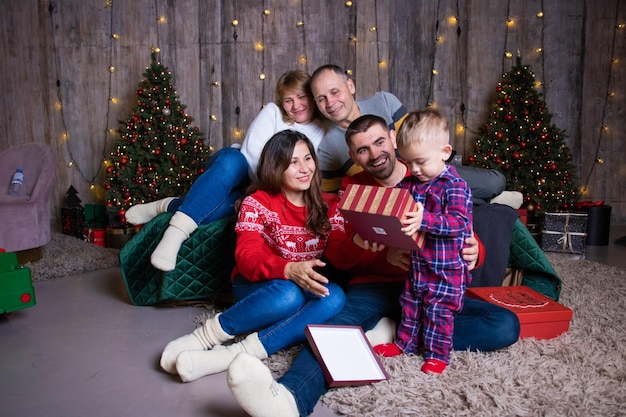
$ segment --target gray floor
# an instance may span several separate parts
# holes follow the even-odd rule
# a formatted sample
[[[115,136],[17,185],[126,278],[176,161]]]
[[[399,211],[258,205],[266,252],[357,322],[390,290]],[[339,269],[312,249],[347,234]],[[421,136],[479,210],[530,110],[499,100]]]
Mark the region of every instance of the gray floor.
[[[166,342],[194,329],[194,318],[206,310],[192,307],[171,308],[137,307],[129,303],[119,270],[116,268],[59,280],[35,283],[37,302],[35,307],[13,313],[0,321],[0,417],[28,417],[149,417],[172,416],[233,417],[247,415],[234,401],[226,385],[224,373],[208,377],[186,384],[161,371],[158,366],[159,355]],[[612,226],[610,246],[587,247],[586,259],[626,268],[626,247],[612,244],[615,238],[626,235],[626,225]],[[312,416],[317,417],[335,416],[330,410],[319,405]]]

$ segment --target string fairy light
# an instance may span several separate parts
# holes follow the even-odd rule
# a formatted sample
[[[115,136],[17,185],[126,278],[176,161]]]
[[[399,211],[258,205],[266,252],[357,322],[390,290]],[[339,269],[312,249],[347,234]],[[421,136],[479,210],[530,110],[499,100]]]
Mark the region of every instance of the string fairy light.
[[[461,123],[457,125],[456,132],[463,135],[463,142],[465,143],[467,139],[467,135],[468,131],[477,134],[477,132],[472,132],[468,127],[466,117],[466,91],[465,89],[466,83],[463,78],[466,62],[462,57],[463,52],[462,50],[461,39],[462,31],[460,21],[460,0],[456,0],[456,15],[448,18],[448,24],[451,26],[456,26],[456,35],[457,39],[456,46],[458,75],[459,79],[460,101],[459,109],[460,113]]]
[[[262,67],[259,76],[260,81],[261,79],[261,109],[265,102],[266,83],[265,82],[266,75],[265,72],[265,47],[262,47],[261,50],[262,57],[261,62]],[[265,45],[266,18],[271,14],[270,10],[266,8],[266,0],[263,0],[262,6],[263,8],[263,15],[261,21],[261,44]]]
[[[506,60],[512,58],[512,53],[507,49],[508,43],[509,32],[509,28],[513,26],[513,21],[510,16],[510,0],[507,0],[507,10],[506,8],[507,19],[505,25],[504,47],[504,51],[502,61],[502,73],[506,72],[505,71],[505,64]]]
[[[376,91],[381,91],[382,89],[381,81],[382,75],[381,73],[384,62],[381,58],[380,43],[378,25],[378,11],[377,0],[375,0],[374,3],[375,25],[373,29],[374,29],[376,41],[377,59],[377,74],[378,90]]]
[[[306,29],[304,26],[305,11],[304,4],[304,0],[300,0],[300,7],[301,19],[296,23],[296,27],[301,28],[302,38],[302,50],[303,50],[300,61],[304,64],[304,69],[308,74],[309,70],[307,50],[307,46]]]
[[[439,41],[439,15],[441,2],[438,0],[437,5],[435,9],[435,26],[434,33],[432,37],[433,45],[433,52],[430,70],[429,89],[427,100],[427,107],[436,107],[434,100],[434,94],[435,78],[438,74],[438,71],[435,67],[436,62],[437,48]]]
[[[346,62],[343,67],[346,72],[346,75],[354,79],[354,73],[351,67],[351,63],[354,63],[356,61],[357,51],[357,39],[356,35],[357,31],[357,26],[356,7],[353,7],[354,5],[352,1],[345,1],[345,7],[348,13],[348,25],[350,35],[348,37],[347,49],[346,58]]]
[[[69,134],[62,97],[62,83],[59,77],[56,81],[56,91],[57,99],[55,107],[60,113],[60,117],[63,129],[61,134],[61,138],[65,144],[69,160],[66,164],[67,168],[75,169],[83,180],[89,184],[89,190],[96,190],[95,181],[97,177],[101,174],[102,168],[106,163],[106,154],[108,141],[107,137],[114,134],[115,130],[109,128],[109,118],[111,109],[111,105],[117,103],[117,99],[112,96],[112,78],[115,68],[112,63],[113,51],[113,45],[115,41],[119,40],[119,34],[113,32],[113,6],[112,1],[108,0],[103,7],[111,9],[109,16],[109,27],[112,34],[109,39],[108,87],[107,102],[105,116],[105,126],[102,143],[102,155],[96,171],[93,175],[87,175],[80,162],[76,160],[71,145],[73,137]],[[61,75],[61,63],[56,40],[56,36],[52,36],[52,51],[54,58],[55,69],[57,74]],[[53,28],[61,26],[54,23],[54,4],[50,2],[48,9]]]
[[[236,125],[233,131],[233,139],[238,141],[241,135],[240,122],[240,108],[237,103],[235,107],[236,121]],[[237,29],[239,22],[237,18],[234,18],[231,22],[233,29],[233,39],[235,48],[234,49],[236,52],[237,48],[237,44],[238,34]],[[234,53],[233,56],[233,67],[238,69],[237,57],[238,53]],[[234,10],[238,12],[238,4],[237,0],[234,0]]]
[[[213,122],[217,121],[217,115],[212,112],[214,107],[214,97],[215,95],[213,91],[214,88],[218,88],[221,86],[221,82],[216,80],[211,83],[212,88],[209,88],[209,113],[210,111],[209,120],[208,130],[206,142],[209,147],[210,152],[213,153],[213,149],[208,142],[211,137],[212,129]],[[211,73],[213,80],[215,76],[215,65],[211,65]]]
[[[598,136],[594,156],[594,160],[591,166],[583,187],[582,188],[582,192],[586,194],[590,179],[597,165],[602,165],[606,162],[604,160],[600,155],[600,150],[604,135],[609,131],[608,127],[606,123],[607,111],[608,103],[613,101],[609,98],[613,97],[611,86],[611,81],[613,77],[613,70],[615,66],[619,61],[615,55],[615,47],[619,32],[624,29],[624,24],[619,22],[619,6],[620,2],[616,2],[615,7],[614,20],[613,29],[614,27],[613,39],[611,47],[611,59],[609,63],[609,68],[606,83],[606,92],[602,111],[600,127],[598,130]]]
[[[545,43],[545,31],[544,6],[544,0],[541,0],[540,6],[541,10],[536,14],[537,18],[541,19],[541,28],[540,39],[541,45],[537,48],[536,48],[535,52],[541,55],[540,60],[541,64],[542,78],[545,82],[546,78],[545,67],[545,55],[544,51]],[[547,89],[545,83],[540,82],[538,81],[535,87],[537,88],[542,87],[544,97],[547,97]]]

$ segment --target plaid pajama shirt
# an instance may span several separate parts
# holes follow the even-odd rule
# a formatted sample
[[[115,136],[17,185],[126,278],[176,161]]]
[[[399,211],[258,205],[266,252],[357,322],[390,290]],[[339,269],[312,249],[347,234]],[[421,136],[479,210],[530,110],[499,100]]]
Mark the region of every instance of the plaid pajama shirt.
[[[462,309],[465,290],[471,279],[467,263],[462,258],[461,253],[466,237],[470,236],[472,227],[472,195],[467,183],[459,177],[454,166],[448,166],[439,176],[422,184],[413,176],[406,177],[398,186],[409,190],[415,199],[424,205],[424,213],[421,229],[427,232],[425,244],[422,250],[411,252],[411,266],[400,301],[403,313],[401,322],[398,327],[396,344],[404,353],[417,353],[423,345],[425,359],[437,359],[449,364],[449,357],[452,346],[453,320],[456,313]]]

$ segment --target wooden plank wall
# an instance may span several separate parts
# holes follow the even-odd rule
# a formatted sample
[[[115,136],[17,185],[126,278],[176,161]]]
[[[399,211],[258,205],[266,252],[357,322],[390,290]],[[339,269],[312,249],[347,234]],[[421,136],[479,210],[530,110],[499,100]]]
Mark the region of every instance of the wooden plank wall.
[[[143,0],[128,1],[36,0],[0,0],[4,10],[0,17],[0,86],[0,151],[18,143],[41,142],[51,144],[58,159],[52,217],[57,220],[69,185],[76,187],[83,203],[104,202],[102,163],[112,148],[117,121],[125,118],[136,100],[135,91],[150,60],[151,47],[160,47],[160,61],[173,72],[175,89],[198,127],[206,134],[208,144],[216,149],[241,140],[245,130],[263,104],[273,99],[275,79],[287,69],[299,68],[311,72],[321,64],[336,63],[352,71],[360,98],[384,89],[397,95],[410,108],[434,105],[446,113],[455,129],[454,147],[467,158],[473,138],[486,119],[495,87],[515,59],[505,59],[504,52],[520,53],[523,63],[530,66],[539,81],[554,123],[566,132],[582,187],[587,184],[585,199],[604,200],[613,206],[613,222],[626,222],[626,203],[623,196],[626,185],[626,153],[618,132],[625,130],[626,29],[616,29],[615,24],[626,22],[626,0],[594,2],[587,0],[469,0],[463,1],[353,0],[350,8],[345,0]]]

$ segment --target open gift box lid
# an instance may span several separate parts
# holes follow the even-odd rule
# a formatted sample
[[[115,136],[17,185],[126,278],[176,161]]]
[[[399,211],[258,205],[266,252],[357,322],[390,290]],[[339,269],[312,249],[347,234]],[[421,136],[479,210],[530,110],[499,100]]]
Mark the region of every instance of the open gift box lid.
[[[499,287],[475,287],[466,289],[466,296],[482,300],[502,307],[514,312],[518,316],[521,325],[520,338],[533,337],[537,339],[550,339],[568,331],[571,320],[573,316],[573,311],[561,304],[526,286],[501,286]]]

